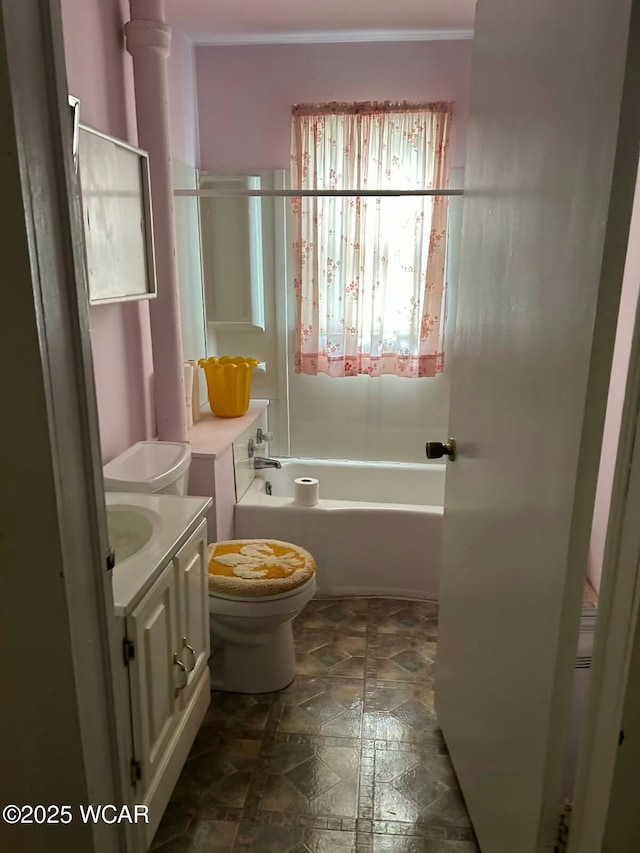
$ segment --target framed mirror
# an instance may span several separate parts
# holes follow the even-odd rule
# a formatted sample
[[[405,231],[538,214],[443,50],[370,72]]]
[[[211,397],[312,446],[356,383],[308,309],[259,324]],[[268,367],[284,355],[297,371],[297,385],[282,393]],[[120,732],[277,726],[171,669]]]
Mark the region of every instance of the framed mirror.
[[[213,331],[265,331],[264,310],[262,200],[257,197],[202,197],[200,203],[201,243],[204,289],[207,320]],[[258,190],[262,189],[260,176],[206,172],[200,172],[199,189],[224,190]]]
[[[80,124],[78,139],[78,159],[86,250],[90,305],[155,298],[157,294],[148,153],[115,138]]]
[[[72,130],[72,155],[75,172],[77,174],[79,166],[78,161],[79,132],[80,120],[80,101],[76,96],[68,95],[68,102],[71,110]]]

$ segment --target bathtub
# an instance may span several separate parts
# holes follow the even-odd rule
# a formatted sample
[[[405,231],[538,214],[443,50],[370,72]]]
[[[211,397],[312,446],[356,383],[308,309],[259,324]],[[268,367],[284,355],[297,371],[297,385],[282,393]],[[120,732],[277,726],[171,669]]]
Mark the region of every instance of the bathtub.
[[[235,506],[235,537],[240,538],[270,538],[294,542],[308,549],[317,560],[317,593],[327,595],[368,595],[434,599],[438,598],[445,477],[445,464],[364,463],[327,460],[281,459],[282,469],[262,470]],[[292,499],[294,479],[302,476],[319,478],[321,498],[315,507],[296,506]],[[264,489],[269,482],[272,494]]]

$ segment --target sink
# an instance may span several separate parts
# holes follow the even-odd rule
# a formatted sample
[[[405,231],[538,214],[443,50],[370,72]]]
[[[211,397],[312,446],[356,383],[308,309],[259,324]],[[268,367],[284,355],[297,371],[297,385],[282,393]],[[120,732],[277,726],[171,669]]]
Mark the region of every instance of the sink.
[[[107,520],[109,539],[110,544],[115,553],[116,566],[141,551],[149,542],[162,523],[161,517],[156,513],[143,507],[126,504],[112,504],[107,507]]]
[[[115,566],[111,574],[114,609],[117,617],[124,617],[130,614],[161,573],[184,542],[186,534],[200,523],[213,501],[209,498],[158,493],[107,492],[105,498],[109,542],[115,553]]]

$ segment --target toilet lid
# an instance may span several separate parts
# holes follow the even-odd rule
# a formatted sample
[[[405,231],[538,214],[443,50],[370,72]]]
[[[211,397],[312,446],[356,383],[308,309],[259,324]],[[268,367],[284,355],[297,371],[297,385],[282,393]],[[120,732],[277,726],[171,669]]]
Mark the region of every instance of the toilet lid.
[[[209,546],[208,582],[210,594],[219,593],[230,596],[258,598],[288,592],[304,584],[315,574],[316,568],[315,560],[309,552],[297,545],[277,540],[259,539],[220,541]]]

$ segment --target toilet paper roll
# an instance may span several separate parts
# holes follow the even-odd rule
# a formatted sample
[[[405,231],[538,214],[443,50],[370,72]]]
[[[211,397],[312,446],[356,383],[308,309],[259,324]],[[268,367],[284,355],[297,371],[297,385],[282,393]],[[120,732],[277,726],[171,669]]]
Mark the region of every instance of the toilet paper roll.
[[[294,480],[294,504],[302,506],[314,506],[318,503],[319,495],[319,480],[314,478],[306,477],[301,477]]]

